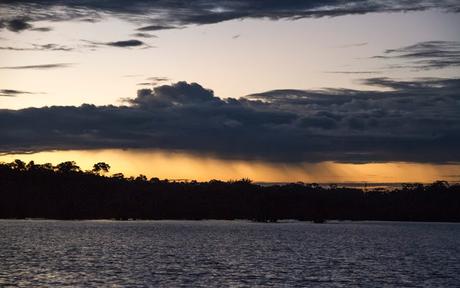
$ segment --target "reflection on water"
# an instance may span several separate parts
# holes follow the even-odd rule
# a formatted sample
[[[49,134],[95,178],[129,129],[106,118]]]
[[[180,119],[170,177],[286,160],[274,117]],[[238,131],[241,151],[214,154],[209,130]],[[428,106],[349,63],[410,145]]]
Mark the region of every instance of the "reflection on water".
[[[23,287],[37,286],[126,287],[201,287],[214,286],[265,287],[269,286],[356,287],[457,287],[460,282],[460,224],[432,223],[346,222],[325,224],[295,223],[268,224],[232,221],[145,221],[123,222],[101,221],[41,221],[1,220],[0,225],[0,286],[13,285]]]

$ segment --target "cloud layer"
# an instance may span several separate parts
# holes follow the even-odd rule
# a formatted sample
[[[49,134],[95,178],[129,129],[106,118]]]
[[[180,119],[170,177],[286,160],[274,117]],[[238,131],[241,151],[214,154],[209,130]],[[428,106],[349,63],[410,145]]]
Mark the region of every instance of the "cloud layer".
[[[313,0],[309,1],[297,0],[280,1],[276,0],[236,0],[232,1],[222,0],[211,1],[207,0],[184,1],[180,0],[161,0],[157,1],[141,0],[126,1],[118,0],[108,1],[86,0],[33,0],[29,1],[15,0],[4,0],[0,5],[0,18],[6,18],[6,21],[14,21],[19,18],[23,25],[27,21],[49,20],[60,21],[75,19],[83,19],[87,21],[96,21],[106,14],[148,24],[141,27],[138,31],[151,31],[174,28],[192,24],[207,24],[216,23],[228,20],[245,18],[296,19],[310,17],[340,16],[344,15],[383,12],[415,11],[435,8],[458,13],[460,9],[460,4],[454,0],[418,0],[414,1],[404,0],[398,1],[376,0],[354,0],[350,1],[334,0],[325,1],[321,0]],[[12,25],[12,29],[19,31],[27,28],[22,25]]]
[[[222,99],[215,96],[212,90],[206,89],[196,83],[179,82],[174,84],[139,90],[136,98],[128,99],[126,106],[96,106],[86,104],[78,107],[70,106],[58,106],[17,110],[0,110],[0,152],[5,153],[62,149],[132,148],[183,150],[190,153],[211,154],[218,157],[233,159],[257,159],[269,161],[296,162],[308,161],[313,162],[327,161],[350,162],[398,161],[431,162],[443,163],[460,161],[460,152],[458,145],[460,138],[460,79],[426,79],[414,81],[397,81],[385,78],[371,78],[364,81],[369,85],[384,87],[389,91],[362,91],[342,89],[306,90],[276,90],[251,95],[238,99]]]

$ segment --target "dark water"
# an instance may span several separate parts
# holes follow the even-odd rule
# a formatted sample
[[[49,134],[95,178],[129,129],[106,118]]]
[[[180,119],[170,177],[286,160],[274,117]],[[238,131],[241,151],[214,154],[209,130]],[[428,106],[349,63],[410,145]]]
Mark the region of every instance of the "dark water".
[[[210,221],[197,222],[189,221],[148,221],[142,222],[80,221],[71,222],[55,221],[15,221],[1,220],[0,225],[0,286],[4,286],[113,287],[279,287],[460,287],[460,224],[432,223],[347,222],[322,224],[298,223],[267,224],[244,222]]]

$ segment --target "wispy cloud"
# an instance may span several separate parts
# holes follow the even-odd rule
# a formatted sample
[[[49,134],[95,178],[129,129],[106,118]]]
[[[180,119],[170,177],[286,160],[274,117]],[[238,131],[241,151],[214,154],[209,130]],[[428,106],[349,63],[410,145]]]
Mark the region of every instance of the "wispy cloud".
[[[131,35],[135,37],[146,38],[157,38],[158,36],[152,34],[140,32],[139,33],[135,33]]]
[[[359,43],[354,43],[338,46],[336,47],[339,48],[347,48],[356,47],[360,47],[368,45],[368,42],[363,42]]]
[[[149,77],[145,80],[149,82],[142,82],[136,84],[139,86],[154,86],[158,85],[163,82],[170,81],[171,79],[167,77],[160,77],[156,76],[152,77]]]
[[[0,96],[7,97],[14,97],[25,94],[36,94],[34,93],[25,91],[10,89],[0,89]]]
[[[27,69],[47,69],[66,68],[75,65],[75,63],[55,63],[51,64],[43,64],[35,65],[15,66],[6,66],[0,67],[0,69],[8,69],[12,70]]]
[[[34,31],[43,32],[48,32],[53,30],[53,28],[49,27],[38,27],[37,28],[33,28],[30,30]]]
[[[147,80],[155,81],[156,82],[161,82],[168,81],[171,79],[167,77],[161,77],[155,76],[153,77],[148,77]]]
[[[144,42],[137,40],[125,40],[123,41],[108,42],[104,44],[108,46],[119,47],[134,47],[141,46],[145,45]]]
[[[151,46],[147,44],[142,41],[134,39],[129,39],[131,40],[124,40],[109,42],[99,42],[95,41],[83,40],[84,42],[89,43],[88,47],[93,48],[104,46],[122,48],[130,48],[135,47],[144,49],[148,48],[152,48],[155,46]]]
[[[400,60],[407,61],[407,63],[400,65],[399,64],[393,65],[389,65],[389,68],[400,68],[423,69],[437,69],[460,66],[460,42],[454,41],[428,41],[424,42],[420,42],[416,44],[395,49],[389,49],[385,50],[383,55],[373,56],[374,59],[395,60]]]
[[[333,74],[366,74],[380,74],[383,72],[379,71],[324,71],[324,73]]]
[[[179,28],[179,27],[168,25],[151,25],[147,26],[144,26],[137,29],[139,31],[154,31],[163,30],[174,29]]]
[[[141,77],[145,75],[142,74],[126,74],[128,75],[123,75],[123,77],[131,78],[134,77]]]
[[[67,46],[56,44],[50,43],[48,44],[32,44],[32,47],[18,47],[4,46],[0,46],[0,50],[21,51],[63,51],[67,52],[72,51],[75,49]]]

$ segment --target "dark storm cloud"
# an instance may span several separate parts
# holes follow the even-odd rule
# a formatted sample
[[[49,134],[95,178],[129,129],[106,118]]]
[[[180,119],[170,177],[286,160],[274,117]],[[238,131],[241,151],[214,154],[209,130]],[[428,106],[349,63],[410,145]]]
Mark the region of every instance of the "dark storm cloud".
[[[401,68],[430,69],[436,69],[460,66],[460,42],[452,41],[425,41],[427,42],[422,42],[412,45],[395,49],[389,49],[384,52],[384,55],[375,56],[372,58],[381,59],[402,59],[408,61],[409,65],[403,65],[395,66],[393,67]]]
[[[21,69],[46,69],[65,68],[69,67],[76,64],[72,63],[54,63],[52,64],[44,64],[36,65],[16,66],[6,66],[0,67],[0,69],[18,70]]]
[[[368,162],[383,161],[445,162],[460,162],[460,152],[458,145],[460,138],[460,79],[425,79],[414,81],[397,81],[385,78],[366,79],[365,84],[388,88],[384,91],[364,91],[344,89],[306,90],[276,90],[251,95],[238,99],[223,99],[216,97],[212,91],[194,83],[181,82],[138,91],[137,97],[126,100],[127,106],[96,106],[86,104],[78,107],[70,106],[58,106],[17,110],[0,110],[0,152],[53,150],[58,149],[132,148],[183,150],[192,153],[208,154],[231,159],[256,159],[289,162],[312,161]]]
[[[335,16],[381,12],[419,11],[433,8],[456,13],[460,12],[460,5],[458,1],[446,0],[404,0],[398,1],[376,0],[353,0],[349,1],[335,0],[313,0],[309,1],[301,0],[288,0],[284,1],[274,0],[236,0],[232,1],[224,0],[217,0],[213,1],[205,0],[186,1],[180,0],[160,0],[156,1],[144,0],[123,1],[119,0],[108,1],[86,0],[33,0],[29,1],[19,0],[4,0],[0,5],[0,15],[9,18],[26,18],[30,21],[46,20],[61,21],[75,19],[81,19],[97,21],[103,15],[108,14],[143,24],[139,31],[149,31],[169,29],[191,24],[206,24],[217,23],[228,20],[250,18],[287,19],[295,19],[316,17]]]
[[[0,96],[7,97],[14,97],[25,94],[34,94],[31,92],[23,91],[11,89],[0,89]]]

